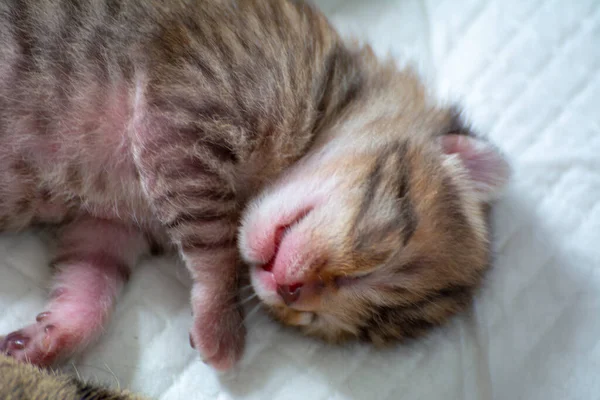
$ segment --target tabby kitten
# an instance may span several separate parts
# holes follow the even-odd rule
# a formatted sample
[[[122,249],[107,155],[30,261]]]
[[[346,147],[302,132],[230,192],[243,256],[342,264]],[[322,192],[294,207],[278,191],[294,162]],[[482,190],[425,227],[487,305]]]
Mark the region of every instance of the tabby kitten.
[[[361,337],[377,343],[418,335],[466,307],[489,264],[487,205],[496,197],[508,177],[507,164],[491,145],[471,134],[454,111],[436,106],[413,74],[376,60],[371,49],[343,43],[322,14],[302,1],[268,0],[0,0],[0,227],[19,230],[35,224],[57,224],[58,249],[52,261],[55,277],[46,311],[38,315],[35,323],[0,339],[0,352],[43,366],[63,360],[95,339],[106,323],[117,294],[139,258],[157,246],[177,249],[193,276],[191,341],[205,360],[220,371],[232,367],[242,354],[245,334],[241,310],[236,300],[238,276],[244,262],[249,265],[253,286],[266,307],[283,323],[301,326],[306,333],[333,341]]]

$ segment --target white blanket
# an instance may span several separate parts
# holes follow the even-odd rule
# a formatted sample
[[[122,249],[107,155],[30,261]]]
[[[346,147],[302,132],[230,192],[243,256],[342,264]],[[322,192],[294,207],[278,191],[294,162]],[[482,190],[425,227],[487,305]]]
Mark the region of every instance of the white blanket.
[[[513,183],[493,212],[496,254],[494,268],[471,313],[460,317],[425,340],[386,351],[376,351],[367,346],[329,347],[279,327],[259,312],[249,318],[248,350],[237,372],[221,377],[204,364],[188,344],[188,330],[191,320],[188,299],[189,279],[183,267],[169,258],[150,260],[136,270],[103,339],[70,366],[84,376],[139,391],[159,399],[442,399],[600,399],[600,73],[600,3],[596,0],[386,0],[378,1],[324,0],[318,2],[344,34],[352,34],[371,42],[378,53],[414,63],[443,98],[459,99],[478,130],[487,134],[508,156],[514,168]],[[1,235],[0,241],[0,333],[30,322],[43,307],[48,274],[46,249],[36,235]]]

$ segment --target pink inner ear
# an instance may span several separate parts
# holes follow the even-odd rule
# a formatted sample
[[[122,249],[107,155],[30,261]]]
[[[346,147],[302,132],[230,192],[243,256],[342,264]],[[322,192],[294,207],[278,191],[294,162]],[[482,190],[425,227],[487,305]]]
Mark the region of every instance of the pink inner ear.
[[[475,189],[481,196],[481,201],[489,201],[497,197],[507,182],[510,174],[510,167],[506,161],[493,146],[479,139],[463,135],[450,134],[441,137],[441,143],[444,153],[450,155],[457,155],[468,172],[474,184]]]

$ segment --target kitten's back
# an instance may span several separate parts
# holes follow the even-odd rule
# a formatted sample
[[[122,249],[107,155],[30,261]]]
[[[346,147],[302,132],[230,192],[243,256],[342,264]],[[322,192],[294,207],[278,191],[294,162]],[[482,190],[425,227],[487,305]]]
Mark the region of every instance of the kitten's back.
[[[131,135],[136,96],[143,90],[143,114],[156,109],[177,132],[145,141],[161,143],[161,154],[169,154],[169,145],[182,158],[182,135],[191,130],[205,144],[216,148],[217,162],[223,164],[244,160],[236,169],[238,192],[246,191],[250,195],[302,155],[311,144],[316,129],[338,110],[353,90],[353,56],[345,50],[323,16],[301,2],[270,0],[230,1],[198,1],[88,0],[6,0],[0,3],[0,194],[0,210],[13,210],[10,215],[0,215],[0,227],[20,227],[36,221],[41,207],[51,223],[59,221],[82,201],[85,209],[100,217],[135,215],[136,222],[151,220],[152,216],[138,182],[137,170],[132,161]]]

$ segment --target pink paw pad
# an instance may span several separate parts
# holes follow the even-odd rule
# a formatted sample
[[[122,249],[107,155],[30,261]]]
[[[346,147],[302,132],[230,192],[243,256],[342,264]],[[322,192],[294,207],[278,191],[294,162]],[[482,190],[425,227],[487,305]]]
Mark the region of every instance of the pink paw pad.
[[[36,323],[11,333],[0,339],[0,352],[14,358],[19,361],[26,362],[43,367],[52,365],[58,358],[68,352],[69,348],[69,336],[63,332],[50,320],[51,312],[42,312],[36,318]]]

